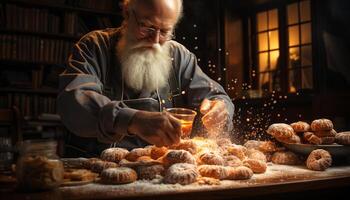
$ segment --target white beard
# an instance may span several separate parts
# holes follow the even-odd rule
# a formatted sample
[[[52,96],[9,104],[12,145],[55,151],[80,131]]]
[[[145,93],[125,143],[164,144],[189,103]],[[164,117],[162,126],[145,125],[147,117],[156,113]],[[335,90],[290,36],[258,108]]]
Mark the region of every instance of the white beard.
[[[131,38],[129,38],[128,34],[123,34],[121,39],[117,45],[117,51],[119,59],[120,59],[122,75],[126,85],[131,88],[138,92],[143,91],[151,92],[163,87],[167,84],[172,61],[171,57],[169,55],[169,47],[166,42],[164,45],[156,44],[151,45],[145,42],[136,42]]]

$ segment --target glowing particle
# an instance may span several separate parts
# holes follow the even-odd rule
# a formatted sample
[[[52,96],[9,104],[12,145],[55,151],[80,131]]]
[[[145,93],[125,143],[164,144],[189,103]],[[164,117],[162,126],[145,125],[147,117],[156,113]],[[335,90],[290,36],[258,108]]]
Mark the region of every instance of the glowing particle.
[[[185,91],[183,91],[180,93],[184,95],[185,93]]]

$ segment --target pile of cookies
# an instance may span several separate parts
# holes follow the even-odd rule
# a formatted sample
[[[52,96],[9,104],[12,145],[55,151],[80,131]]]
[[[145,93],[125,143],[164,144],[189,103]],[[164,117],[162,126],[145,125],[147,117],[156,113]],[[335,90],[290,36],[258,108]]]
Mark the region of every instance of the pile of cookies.
[[[334,126],[331,120],[327,119],[317,119],[312,121],[311,125],[306,122],[300,121],[290,124],[280,123],[276,123],[269,126],[266,132],[274,137],[278,141],[283,143],[296,144],[301,143],[305,144],[322,145],[329,145],[337,143],[344,145],[350,145],[350,132],[344,132],[338,133],[334,130]],[[328,151],[321,149],[316,149],[310,153],[306,159],[290,151],[282,151],[274,153],[272,157],[272,162],[278,164],[282,164],[293,165],[303,163],[305,160],[306,167],[312,170],[322,171],[326,169],[332,165],[332,157]]]
[[[178,144],[168,147],[147,146],[143,148],[137,148],[130,151],[122,148],[110,148],[105,150],[101,153],[100,158],[92,158],[84,163],[84,167],[100,174],[102,184],[124,184],[133,182],[137,180],[151,180],[159,177],[162,183],[173,184],[177,183],[184,185],[193,183],[202,184],[220,184],[220,180],[237,180],[250,179],[254,173],[264,173],[267,168],[267,154],[272,151],[276,151],[274,144],[269,142],[259,142],[260,149],[255,145],[253,149],[252,144],[247,144],[248,147],[241,145],[232,144],[230,140],[224,139],[217,141],[198,137],[196,138],[183,140]]]
[[[311,125],[306,122],[302,121],[295,122],[289,125],[284,123],[277,123],[270,125],[266,132],[274,137],[278,141],[284,143],[299,143],[319,145],[327,145],[336,143],[346,145],[350,145],[350,133],[348,132],[337,133],[334,129],[334,126],[331,120],[327,119],[317,119],[312,121]]]

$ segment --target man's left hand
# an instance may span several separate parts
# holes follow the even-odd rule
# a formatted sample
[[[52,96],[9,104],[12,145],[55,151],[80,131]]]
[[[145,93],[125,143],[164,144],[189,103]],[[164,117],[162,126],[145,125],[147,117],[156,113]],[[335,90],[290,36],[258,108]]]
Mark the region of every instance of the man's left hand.
[[[223,128],[227,121],[229,114],[224,101],[222,100],[217,99],[213,100],[204,99],[202,103],[200,108],[200,112],[203,114],[202,120],[203,124],[207,129],[209,132],[209,134],[218,134],[218,132],[222,131]]]

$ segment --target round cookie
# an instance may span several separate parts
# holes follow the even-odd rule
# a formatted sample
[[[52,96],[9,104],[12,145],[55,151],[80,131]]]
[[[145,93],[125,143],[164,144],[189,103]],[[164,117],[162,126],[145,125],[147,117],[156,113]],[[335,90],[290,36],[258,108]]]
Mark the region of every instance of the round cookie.
[[[201,154],[198,159],[200,164],[215,165],[223,165],[225,164],[225,160],[219,155],[213,152],[205,152]]]
[[[260,161],[262,160],[250,159],[249,158],[243,161],[243,165],[249,168],[255,173],[264,173],[266,171],[267,167],[267,166],[266,162]]]
[[[237,167],[227,167],[227,171],[228,175],[227,179],[232,180],[245,180],[250,179],[253,175],[253,171],[249,168],[245,166],[241,166]]]
[[[322,144],[322,139],[317,136],[312,132],[307,132],[303,133],[303,136],[304,140],[308,142],[309,143],[313,144],[318,145]]]
[[[227,168],[223,166],[217,165],[200,165],[198,168],[198,170],[201,176],[206,177],[214,178],[217,179],[222,180],[227,178],[228,176]]]
[[[242,160],[244,160],[246,158],[246,154],[247,148],[241,145],[234,145],[227,147],[225,154],[228,155],[233,155],[237,157]]]
[[[311,130],[314,131],[323,131],[332,130],[333,128],[333,124],[331,120],[327,119],[317,119],[313,121],[312,120],[311,126]]]
[[[311,128],[309,124],[308,123],[301,121],[297,121],[299,122],[293,122],[295,123],[290,124],[294,131],[298,133],[310,131],[310,127]]]
[[[181,140],[179,143],[174,145],[170,147],[170,149],[183,150],[185,150],[189,152],[194,155],[195,154],[197,153],[198,149],[196,143],[191,140]]]
[[[271,161],[276,164],[287,165],[297,165],[301,163],[301,161],[299,157],[294,153],[290,151],[285,151],[281,152],[275,152],[272,156]]]
[[[266,131],[269,134],[273,136],[277,139],[281,139],[290,138],[294,135],[295,135],[294,129],[289,125],[284,123],[276,123],[271,125],[270,125]]]
[[[137,159],[138,158],[142,156],[150,156],[151,154],[151,148],[134,148],[136,149],[132,149],[127,155],[126,153],[125,159],[129,160],[130,161],[136,161]]]
[[[335,137],[321,137],[322,143],[324,145],[329,145],[334,143],[335,141]]]
[[[161,157],[167,153],[168,149],[167,147],[159,147],[153,146],[151,149],[151,158],[156,160],[157,159]]]
[[[133,169],[124,167],[120,167],[116,168],[110,168],[106,169],[101,172],[101,182],[107,184],[122,184],[131,183],[137,180],[137,174]]]
[[[235,167],[242,166],[243,164],[241,160],[237,157],[233,155],[227,155],[229,156],[224,156],[225,162],[226,162],[225,164],[226,166]]]
[[[102,152],[100,156],[102,160],[104,160],[119,163],[129,152],[128,150],[121,148],[109,148],[102,151]]]
[[[119,165],[113,162],[105,161],[101,160],[97,160],[91,163],[91,171],[98,173],[100,173],[105,169],[111,168],[115,168]]]
[[[163,162],[165,167],[167,168],[176,163],[183,163],[196,164],[196,161],[192,154],[187,151],[183,150],[169,150],[165,156],[163,158]]]
[[[264,162],[267,162],[267,158],[266,158],[265,154],[258,150],[252,149],[248,149],[246,153],[246,154],[249,159],[260,160]]]
[[[319,137],[336,137],[334,136],[338,133],[333,129],[329,130],[323,131],[315,131],[314,134]]]
[[[198,176],[199,175],[195,165],[186,163],[176,163],[168,168],[165,175],[164,180],[165,183],[175,184],[178,183],[184,185],[190,184],[196,181]]]
[[[161,165],[152,165],[150,166],[138,166],[136,170],[138,175],[139,179],[151,180],[155,178],[156,178],[157,175],[163,175],[164,173],[164,167]]]
[[[350,145],[350,131],[346,131],[348,132],[341,132],[336,134],[335,139],[338,144],[346,145]]]
[[[318,171],[323,171],[330,167],[332,164],[332,158],[328,151],[321,149],[315,149],[317,150],[313,150],[308,157],[306,163],[307,168]]]

